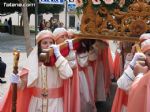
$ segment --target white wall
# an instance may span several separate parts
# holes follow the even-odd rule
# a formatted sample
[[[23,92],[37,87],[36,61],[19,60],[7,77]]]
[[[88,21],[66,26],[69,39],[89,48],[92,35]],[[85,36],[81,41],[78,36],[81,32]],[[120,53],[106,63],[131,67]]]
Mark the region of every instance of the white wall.
[[[14,25],[18,25],[18,13],[17,12],[6,16],[2,16],[0,17],[2,21],[3,24],[5,20],[6,18],[8,20],[10,16],[12,19],[12,24]],[[20,20],[20,17],[19,18]]]
[[[6,18],[8,20],[10,16],[12,19],[12,25],[20,25],[20,23],[21,15],[16,12],[15,13],[5,16],[1,16],[0,18],[2,21],[3,24]],[[30,17],[30,21],[29,25],[31,26],[35,26],[35,16],[33,13]]]
[[[6,16],[0,16],[0,18],[2,21],[3,24],[5,19],[9,19],[10,16],[12,19],[12,24],[15,25],[20,25],[20,21],[21,15],[17,15],[19,14],[17,12]],[[67,14],[67,27],[69,27],[69,15],[75,15],[75,28],[78,22],[80,23],[81,20],[78,18],[76,14]],[[29,22],[30,27],[34,27],[35,25],[35,16],[33,13],[30,17],[30,24]],[[59,16],[60,22],[63,22],[65,26],[65,11],[64,11],[60,13]],[[51,18],[49,17],[52,17],[52,14],[43,14],[43,18],[47,21]]]

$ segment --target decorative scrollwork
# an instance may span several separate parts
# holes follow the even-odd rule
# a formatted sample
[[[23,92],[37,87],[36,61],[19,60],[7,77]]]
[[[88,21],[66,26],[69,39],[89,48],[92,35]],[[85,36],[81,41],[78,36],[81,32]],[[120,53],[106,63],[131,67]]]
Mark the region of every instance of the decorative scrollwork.
[[[101,6],[98,10],[94,10],[92,6],[92,0],[88,0],[88,4],[87,5],[85,9],[84,7],[83,14],[81,24],[81,32],[84,33],[95,33],[100,35],[115,36],[122,36],[122,38],[127,37],[139,37],[142,33],[150,31],[150,5],[142,0],[138,1],[134,1],[133,3],[129,5],[127,11],[121,11],[121,9],[117,7],[113,10],[111,11],[109,10],[105,7]]]

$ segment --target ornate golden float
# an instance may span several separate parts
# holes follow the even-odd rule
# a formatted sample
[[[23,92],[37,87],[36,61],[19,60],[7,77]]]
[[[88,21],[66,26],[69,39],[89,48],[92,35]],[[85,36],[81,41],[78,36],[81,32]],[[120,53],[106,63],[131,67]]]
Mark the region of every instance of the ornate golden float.
[[[77,12],[81,11],[82,13],[81,12],[82,19],[81,17],[80,33],[76,33],[75,36],[78,37],[74,39],[73,42],[76,42],[81,39],[95,39],[99,40],[100,39],[116,40],[125,42],[138,42],[139,40],[139,36],[143,33],[150,32],[150,3],[149,1],[139,0],[129,1],[131,0],[125,1],[126,0],[115,1],[111,4],[106,4],[103,2],[108,0],[75,0],[79,3],[83,4],[78,7],[77,8]],[[43,54],[41,54],[41,59],[43,60],[47,59],[47,53],[50,57],[53,53],[53,49],[50,48],[50,49],[43,51]],[[60,50],[66,47],[68,43],[62,43],[60,46]],[[98,4],[94,5],[92,1],[101,2],[101,4]],[[125,8],[119,5],[123,5],[126,6]],[[123,1],[124,3],[125,4],[121,4]],[[128,2],[127,5],[125,2]],[[126,50],[128,49],[123,49]],[[122,51],[125,52],[127,51]]]
[[[84,7],[80,8],[83,11],[81,23],[81,34],[77,34],[76,36],[78,36],[81,38],[85,38],[104,39],[116,40],[125,41],[129,41],[133,42],[138,41],[138,37],[143,33],[148,32],[150,32],[150,7],[149,3],[143,0],[138,0],[140,1],[134,0],[136,1],[131,1],[126,8],[125,12],[119,5],[119,1],[114,5],[113,3],[108,5],[101,5],[101,4],[94,6],[93,4],[93,0],[87,0],[86,5],[83,2]],[[108,9],[112,7],[111,5],[115,6],[112,9]],[[94,7],[99,7],[97,8]]]

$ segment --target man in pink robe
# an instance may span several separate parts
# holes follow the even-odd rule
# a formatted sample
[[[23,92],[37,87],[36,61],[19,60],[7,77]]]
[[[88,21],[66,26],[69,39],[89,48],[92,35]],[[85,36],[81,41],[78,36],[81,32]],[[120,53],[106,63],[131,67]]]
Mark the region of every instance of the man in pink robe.
[[[114,100],[112,108],[112,112],[125,112],[127,111],[128,97],[128,91],[129,91],[132,84],[134,80],[141,76],[141,75],[135,77],[134,73],[133,72],[133,71],[130,66],[126,66],[130,64],[130,60],[128,63],[128,64],[125,65],[126,70],[124,71],[126,74],[123,73],[120,79],[119,81],[118,79],[119,88],[117,88],[116,94]],[[150,35],[149,33],[145,33],[141,35],[140,38],[140,42],[142,43],[144,41],[148,39],[150,39]],[[134,61],[137,61],[139,57],[143,55],[139,55],[137,59]],[[130,55],[128,59],[131,60],[131,56]],[[127,77],[128,76],[130,77]]]
[[[81,98],[80,96],[81,106],[82,104],[81,108],[81,112],[95,112],[96,110],[94,99],[94,75],[93,68],[90,64],[91,61],[95,61],[96,59],[96,55],[93,51],[92,53],[91,46],[93,45],[94,41],[92,40],[85,39],[80,41],[80,46],[78,50],[77,48],[77,58],[79,70],[80,87],[80,94]]]
[[[145,64],[143,67],[141,64],[137,64],[134,69],[134,73],[140,75],[137,79],[136,78],[131,86],[131,89],[129,91],[129,95],[127,109],[128,112],[150,112],[150,39],[147,40],[141,43],[141,49],[142,51],[145,55],[146,57]]]
[[[108,107],[103,107],[105,106],[103,105],[107,105],[107,97],[109,96],[111,83],[111,77],[113,74],[113,64],[111,52],[109,47],[109,43],[105,40],[97,40],[94,47],[95,47],[96,50],[97,48],[97,57],[96,61],[95,65],[96,63],[96,68],[94,72],[95,89],[94,91],[95,99],[98,110],[100,110],[101,112],[101,110],[105,111],[109,110],[110,108],[108,109]],[[102,104],[103,106],[101,106]]]
[[[64,42],[64,43],[67,42],[69,47],[65,48],[66,50],[67,48],[68,52],[65,56],[65,57],[68,61],[69,64],[72,69],[73,73],[73,77],[70,78],[66,80],[64,80],[64,88],[65,94],[67,91],[67,93],[64,98],[65,98],[64,102],[65,101],[67,105],[65,105],[66,109],[65,111],[68,112],[80,112],[80,106],[81,106],[80,102],[80,98],[79,83],[79,76],[77,62],[76,57],[76,53],[75,46],[74,46],[71,38],[74,36],[73,32],[70,32],[68,31],[64,28],[56,28],[53,33],[55,42],[56,44],[60,44]]]

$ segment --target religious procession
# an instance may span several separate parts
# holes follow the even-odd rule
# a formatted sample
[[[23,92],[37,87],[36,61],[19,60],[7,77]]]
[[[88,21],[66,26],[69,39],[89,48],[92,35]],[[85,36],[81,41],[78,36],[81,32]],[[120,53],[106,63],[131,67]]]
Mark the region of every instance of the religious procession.
[[[137,1],[139,0],[128,1],[122,0],[118,1],[108,0],[75,0],[78,12],[82,11],[82,17],[79,31],[63,27],[63,25],[52,30],[48,29],[43,29],[38,32],[36,36],[36,44],[32,49],[27,58],[27,62],[20,71],[19,68],[19,63],[20,53],[17,49],[13,51],[14,61],[12,73],[9,78],[11,83],[9,89],[5,95],[0,101],[0,112],[150,112],[150,37],[150,2],[143,0]],[[114,59],[113,59],[109,42],[112,39],[117,46],[117,47]]]

